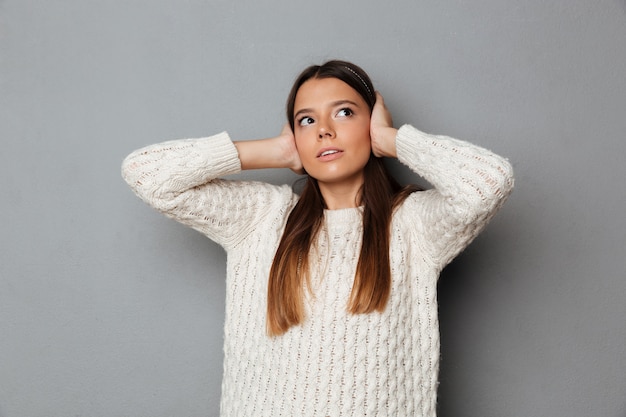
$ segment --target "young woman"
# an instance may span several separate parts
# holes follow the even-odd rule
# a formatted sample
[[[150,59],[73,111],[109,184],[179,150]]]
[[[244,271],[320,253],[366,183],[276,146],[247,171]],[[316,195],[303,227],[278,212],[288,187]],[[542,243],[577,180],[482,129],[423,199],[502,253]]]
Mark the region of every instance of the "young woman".
[[[506,160],[482,148],[451,138],[426,134],[408,125],[395,130],[389,113],[366,73],[359,66],[343,61],[332,61],[307,68],[296,80],[287,102],[288,124],[278,137],[253,141],[232,142],[226,132],[206,138],[172,141],[144,148],[129,155],[123,163],[123,178],[144,201],[163,213],[195,229],[222,245],[227,253],[227,289],[221,414],[230,416],[435,416],[439,349],[436,287],[439,273],[480,232],[513,189],[512,167]],[[287,186],[218,179],[243,169],[288,168],[306,175],[306,185],[299,196]],[[435,188],[418,192],[415,187],[400,187],[384,168],[382,157],[397,158],[432,184]]]

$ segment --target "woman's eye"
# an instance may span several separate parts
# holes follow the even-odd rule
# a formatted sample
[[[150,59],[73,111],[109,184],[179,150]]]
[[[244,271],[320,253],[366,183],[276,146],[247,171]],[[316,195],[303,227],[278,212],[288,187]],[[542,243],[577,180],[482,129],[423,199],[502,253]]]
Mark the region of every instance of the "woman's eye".
[[[354,112],[350,109],[348,108],[344,108],[340,110],[339,109],[338,116],[351,116],[353,113]]]
[[[302,126],[306,126],[312,124],[314,121],[311,117],[305,116],[306,117],[302,117],[299,121],[299,125]]]

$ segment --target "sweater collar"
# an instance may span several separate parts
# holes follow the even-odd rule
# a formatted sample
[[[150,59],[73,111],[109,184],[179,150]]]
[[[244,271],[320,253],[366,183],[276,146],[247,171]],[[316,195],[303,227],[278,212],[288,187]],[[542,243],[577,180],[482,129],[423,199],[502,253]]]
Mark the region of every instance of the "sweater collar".
[[[362,218],[363,207],[356,207],[354,208],[349,208],[333,210],[324,210],[324,217],[327,224],[332,225],[350,224],[360,222]]]

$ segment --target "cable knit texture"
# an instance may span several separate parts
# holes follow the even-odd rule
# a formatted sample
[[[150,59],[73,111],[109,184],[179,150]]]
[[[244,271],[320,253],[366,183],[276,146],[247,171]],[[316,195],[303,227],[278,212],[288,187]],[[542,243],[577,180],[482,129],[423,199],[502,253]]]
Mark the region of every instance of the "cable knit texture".
[[[224,180],[219,177],[239,172],[241,168],[236,149],[225,132],[208,138],[172,141],[147,147],[130,154],[123,163],[122,176],[143,200],[166,215],[199,231],[224,247],[227,253],[226,309],[221,413],[223,417],[292,416],[435,416],[440,347],[436,287],[440,271],[481,231],[513,189],[512,168],[506,160],[482,148],[448,137],[428,135],[406,124],[399,131],[396,139],[398,159],[431,183],[434,189],[411,194],[396,211],[392,220],[390,250],[392,269],[392,288],[387,307],[382,313],[351,315],[346,309],[362,241],[362,221],[360,208],[326,211],[323,226],[312,257],[313,290],[306,298],[306,320],[282,336],[270,338],[266,333],[267,285],[270,267],[289,213],[298,198],[288,186],[275,186],[259,182]]]

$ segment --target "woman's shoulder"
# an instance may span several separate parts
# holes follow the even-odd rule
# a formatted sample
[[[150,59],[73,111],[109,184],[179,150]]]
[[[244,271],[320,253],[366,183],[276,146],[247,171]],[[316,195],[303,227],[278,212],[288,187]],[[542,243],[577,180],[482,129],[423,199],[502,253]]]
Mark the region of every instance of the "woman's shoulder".
[[[410,193],[395,209],[392,216],[392,224],[395,230],[420,235],[427,229],[433,226],[433,220],[435,219],[430,212],[433,208],[437,206],[437,202],[441,199],[441,195],[433,188],[427,189],[418,189]]]

